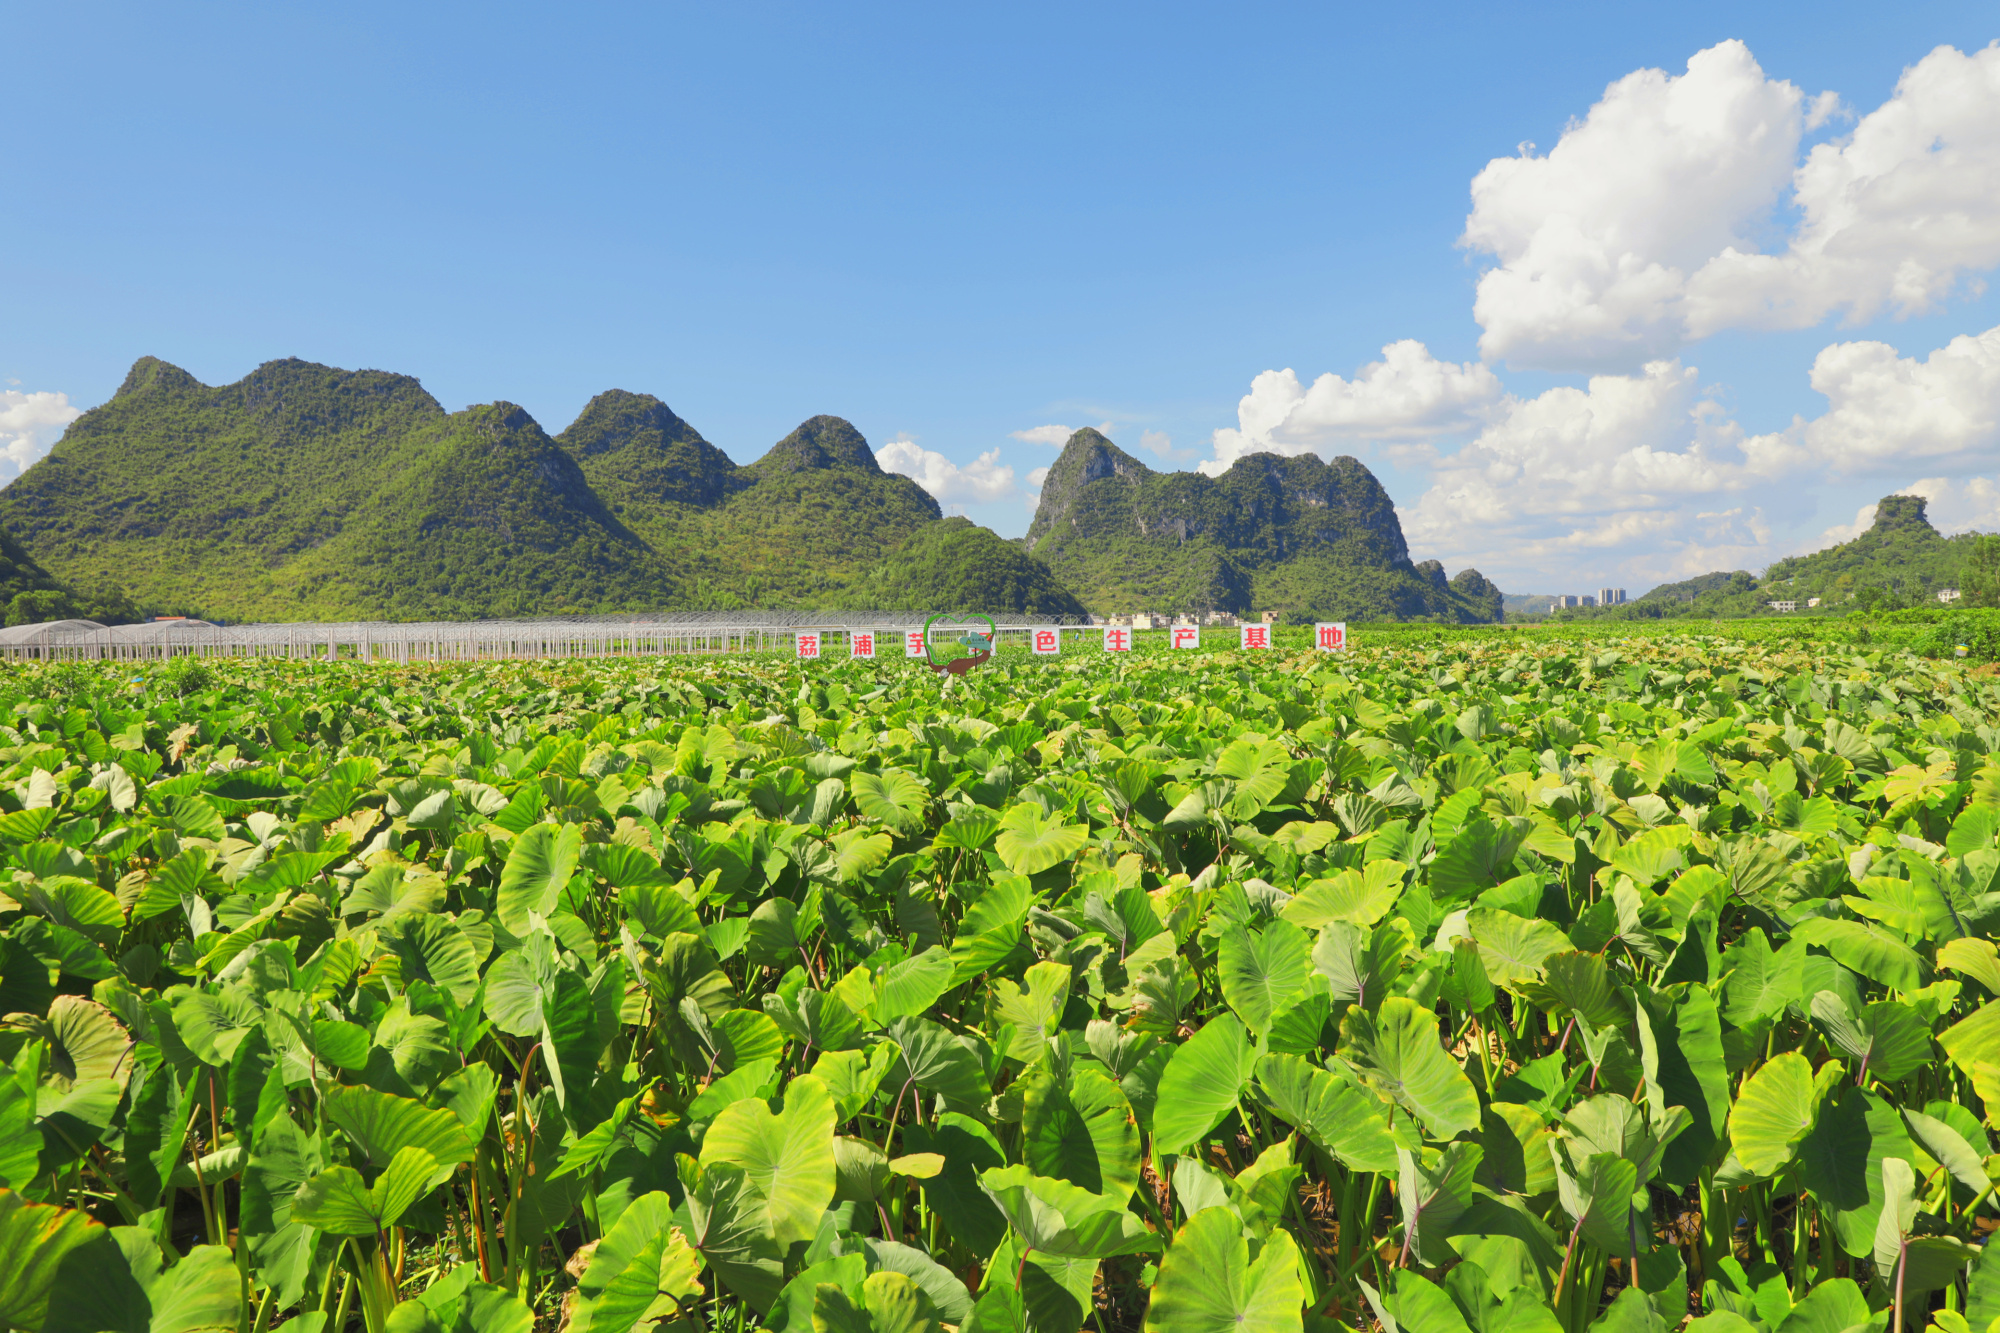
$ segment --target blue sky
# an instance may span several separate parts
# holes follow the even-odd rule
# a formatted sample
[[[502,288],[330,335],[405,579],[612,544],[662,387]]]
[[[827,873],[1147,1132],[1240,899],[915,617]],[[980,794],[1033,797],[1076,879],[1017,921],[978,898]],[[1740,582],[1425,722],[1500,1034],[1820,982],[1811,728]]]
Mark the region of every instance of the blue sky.
[[[1916,485],[1946,525],[2000,527],[2000,334],[2000,300],[1982,285],[2000,254],[2000,22],[1990,5],[1335,6],[203,5],[177,10],[82,3],[8,9],[7,205],[0,213],[0,444],[18,469],[149,353],[222,384],[282,355],[414,374],[449,407],[507,398],[559,431],[596,391],[655,392],[741,462],[820,411],[847,416],[893,462],[1008,536],[1026,529],[1034,470],[1056,457],[1036,428],[1096,425],[1150,465],[1183,468],[1260,447],[1359,455],[1391,489],[1418,555],[1480,566],[1510,591],[1568,591],[1763,563],[1836,535],[1880,494]],[[1291,411],[1280,384],[1263,430],[1238,408],[1260,373],[1292,369],[1303,386],[1331,372],[1324,405]],[[1472,182],[1497,158],[1529,163],[1475,204]],[[1838,180],[1794,180],[1816,145]],[[1899,148],[1897,126],[1939,122]],[[1924,359],[1965,335],[1949,364]]]

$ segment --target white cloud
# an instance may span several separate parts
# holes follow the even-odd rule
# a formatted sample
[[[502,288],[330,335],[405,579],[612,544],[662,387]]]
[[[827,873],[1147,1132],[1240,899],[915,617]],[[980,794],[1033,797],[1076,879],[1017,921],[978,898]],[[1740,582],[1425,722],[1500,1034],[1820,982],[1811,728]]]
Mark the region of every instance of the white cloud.
[[[1687,342],[1729,327],[1802,328],[1839,313],[1855,320],[1930,310],[1964,278],[2000,260],[2000,42],[1971,55],[1942,46],[1905,71],[1894,94],[1841,140],[1816,146],[1799,162],[1802,134],[1834,114],[1838,99],[1825,93],[1810,101],[1791,83],[1767,78],[1743,43],[1729,40],[1694,56],[1681,76],[1643,69],[1618,80],[1545,157],[1526,144],[1518,157],[1496,159],[1478,174],[1462,244],[1500,261],[1479,280],[1475,310],[1487,359],[1551,368],[1625,368],[1675,352]],[[1790,203],[1799,222],[1774,253],[1761,253],[1756,238],[1780,203]]]
[[[1950,473],[1991,466],[2000,444],[2000,328],[1960,337],[1921,360],[1874,341],[1836,344],[1821,350],[1810,381],[1829,400],[1827,412],[1776,433],[1748,436],[1700,386],[1698,371],[1671,360],[1649,363],[1638,376],[1595,375],[1584,390],[1561,386],[1529,399],[1506,398],[1474,441],[1432,463],[1432,487],[1402,515],[1412,549],[1451,558],[1497,561],[1502,569],[1566,564],[1585,551],[1619,551],[1627,569],[1683,575],[1709,568],[1755,567],[1783,552],[1768,549],[1767,503],[1794,510],[1800,492],[1829,477],[1881,475],[1920,459]],[[1939,475],[1912,483],[1899,493],[1926,495],[1941,530],[2000,528],[2000,488],[1978,476],[1962,481]],[[1807,552],[1852,539],[1873,522],[1873,504],[1797,548]],[[1727,509],[1716,502],[1734,495],[1748,498]]]
[[[1382,360],[1364,365],[1351,380],[1326,372],[1305,388],[1293,370],[1265,371],[1254,378],[1250,392],[1238,402],[1238,427],[1218,429],[1213,436],[1214,460],[1202,463],[1201,471],[1217,476],[1239,458],[1258,451],[1297,455],[1364,441],[1417,441],[1474,427],[1502,394],[1502,384],[1489,368],[1477,362],[1458,364],[1437,360],[1423,343],[1406,339],[1384,347]]]
[[[1938,477],[1921,479],[1904,488],[1901,493],[1924,496],[1928,502],[1927,516],[1940,531],[1949,534],[1967,531],[2000,532],[2000,484],[1986,477],[1975,476],[1961,479]]]
[[[1041,490],[1051,468],[1045,465],[1034,468],[1026,475],[1025,498],[1026,506],[1032,515],[1038,508]]]
[[[1434,465],[1433,485],[1403,519],[1412,544],[1447,550],[1479,532],[1496,541],[1601,546],[1646,535],[1657,526],[1659,511],[1726,487],[1738,470],[1727,457],[1728,434],[1712,402],[1700,396],[1697,371],[1671,360],[1647,364],[1640,376],[1594,376],[1585,389],[1558,387],[1531,399],[1508,398],[1476,440]]]
[[[1059,449],[1065,446],[1071,436],[1079,428],[1057,424],[1047,424],[1010,433],[1011,438],[1029,443],[1036,443]],[[1109,435],[1115,423],[1109,421],[1103,421],[1095,428],[1102,434]]]
[[[6,484],[48,453],[67,425],[81,415],[81,410],[70,404],[65,394],[53,392],[25,392],[9,389],[0,392],[0,485]]]
[[[938,452],[923,449],[910,437],[900,434],[876,451],[877,462],[886,470],[909,476],[942,503],[986,502],[1006,499],[1019,493],[1013,468],[1000,462],[998,448],[982,453],[971,464],[961,467]]]
[[[1171,462],[1191,460],[1200,457],[1200,450],[1192,448],[1182,448],[1174,446],[1171,437],[1165,432],[1146,430],[1141,433],[1139,444],[1141,448],[1152,453],[1164,462]]]
[[[1829,399],[1829,411],[1793,432],[1812,462],[1840,474],[1898,469],[1914,458],[1980,465],[2000,443],[2000,327],[1975,335],[1961,335],[1923,360],[1901,357],[1886,343],[1866,341],[1830,345],[1817,354],[1811,372],[1812,387]]]
[[[1876,501],[1857,508],[1853,522],[1846,524],[1837,524],[1824,530],[1816,537],[1802,544],[1794,554],[1808,554],[1853,540],[1872,527],[1879,505]]]

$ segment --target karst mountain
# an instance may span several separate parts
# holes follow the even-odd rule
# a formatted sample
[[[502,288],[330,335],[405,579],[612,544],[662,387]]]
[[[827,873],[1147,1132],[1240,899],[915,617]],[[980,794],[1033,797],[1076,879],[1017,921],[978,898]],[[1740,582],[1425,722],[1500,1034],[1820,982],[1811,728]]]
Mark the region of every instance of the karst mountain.
[[[837,416],[813,416],[751,464],[739,465],[657,397],[614,389],[598,395],[556,435],[505,401],[448,412],[413,377],[285,359],[264,364],[235,384],[213,386],[150,356],[136,363],[112,399],[75,420],[53,450],[0,492],[0,551],[22,574],[20,591],[61,591],[71,612],[113,614],[130,605],[228,620],[465,618],[745,607],[798,609],[975,610],[1056,615],[1275,610],[1288,618],[1497,620],[1500,593],[1473,570],[1448,581],[1436,563],[1412,564],[1390,499],[1360,462],[1252,455],[1219,477],[1150,471],[1095,431],[1077,432],[1049,473],[1028,538],[1011,542],[942,509],[913,479],[885,471],[855,426]]]

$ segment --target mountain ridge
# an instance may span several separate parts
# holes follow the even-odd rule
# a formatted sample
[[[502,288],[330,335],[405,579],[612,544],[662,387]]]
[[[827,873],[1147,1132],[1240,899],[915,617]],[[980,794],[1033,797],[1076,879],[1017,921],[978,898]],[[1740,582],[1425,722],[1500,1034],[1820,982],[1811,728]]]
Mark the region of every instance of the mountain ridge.
[[[292,357],[267,361],[230,385],[209,386],[173,363],[149,355],[136,360],[111,398],[77,418],[49,454],[0,491],[0,531],[16,537],[38,588],[106,587],[154,608],[226,619],[450,618],[756,606],[912,608],[938,600],[995,599],[986,611],[1278,610],[1284,617],[1498,619],[1501,594],[1473,570],[1448,580],[1437,562],[1412,565],[1393,502],[1357,460],[1251,454],[1219,477],[1152,471],[1095,430],[1077,431],[1048,473],[1028,536],[1010,541],[964,520],[946,520],[939,502],[910,477],[884,470],[861,431],[837,415],[811,416],[752,462],[740,465],[658,397],[617,388],[596,394],[561,432],[549,433],[521,406],[500,400],[448,412],[414,377],[381,370],[346,370]]]
[[[1257,453],[1240,458],[1218,478],[1194,472],[1157,472],[1088,428],[1074,432],[1048,473],[1025,543],[1097,614],[1143,609],[1170,612],[1274,610],[1287,619],[1427,618],[1497,622],[1502,616],[1500,591],[1474,569],[1447,581],[1438,562],[1413,565],[1393,502],[1370,471],[1356,459]]]

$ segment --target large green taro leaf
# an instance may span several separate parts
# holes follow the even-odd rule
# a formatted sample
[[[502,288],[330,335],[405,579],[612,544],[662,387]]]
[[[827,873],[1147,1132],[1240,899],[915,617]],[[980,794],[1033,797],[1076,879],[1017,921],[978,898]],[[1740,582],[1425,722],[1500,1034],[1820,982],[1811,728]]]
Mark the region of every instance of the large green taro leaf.
[[[1374,1016],[1355,1008],[1343,1016],[1341,1051],[1366,1083],[1380,1095],[1404,1107],[1437,1138],[1446,1139],[1478,1127],[1480,1111],[1477,1093],[1459,1065],[1443,1050],[1436,1015],[1403,996],[1387,998]]]
[[[1305,1294],[1298,1274],[1298,1249],[1287,1232],[1275,1229],[1254,1257],[1236,1214],[1227,1207],[1203,1208],[1182,1227],[1162,1261],[1144,1323],[1146,1333],[1297,1333],[1302,1328]]]
[[[1223,1014],[1211,1020],[1174,1051],[1161,1078],[1153,1118],[1154,1152],[1159,1154],[1184,1152],[1200,1142],[1234,1109],[1251,1076],[1255,1054],[1238,1019]]]
[[[701,1150],[701,1164],[726,1163],[739,1167],[768,1205],[772,1233],[780,1247],[813,1238],[822,1212],[832,1200],[836,1178],[834,1148],[835,1110],[830,1093],[819,1079],[809,1074],[797,1076],[786,1085],[783,1112],[774,1114],[762,1100],[748,1097],[725,1108],[708,1128]]]

